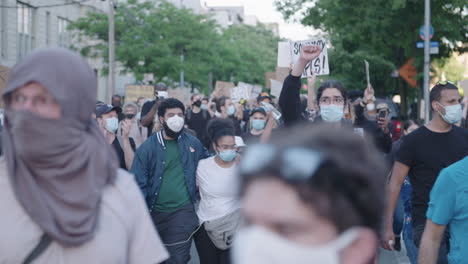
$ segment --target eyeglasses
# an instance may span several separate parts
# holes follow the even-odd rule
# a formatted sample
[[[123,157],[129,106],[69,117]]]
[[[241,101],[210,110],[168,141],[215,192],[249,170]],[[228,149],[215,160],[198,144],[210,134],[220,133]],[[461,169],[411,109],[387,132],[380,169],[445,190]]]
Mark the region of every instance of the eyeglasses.
[[[320,104],[327,104],[327,105],[332,103],[337,104],[343,104],[345,100],[344,99],[343,97],[323,97],[319,99]]]
[[[269,144],[259,144],[248,147],[240,166],[240,173],[246,175],[252,175],[265,169],[278,157],[280,161],[279,167],[280,169],[280,176],[287,180],[306,180],[312,177],[326,160],[324,155],[317,151],[301,147],[291,147],[279,152],[279,149],[273,145]]]

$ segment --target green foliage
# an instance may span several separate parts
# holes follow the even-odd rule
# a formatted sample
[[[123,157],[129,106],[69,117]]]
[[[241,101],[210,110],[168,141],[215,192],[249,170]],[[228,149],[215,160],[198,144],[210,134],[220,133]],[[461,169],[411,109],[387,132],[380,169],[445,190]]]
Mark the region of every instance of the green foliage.
[[[262,27],[236,26],[223,31],[209,16],[194,14],[190,9],[179,9],[167,2],[155,0],[151,1],[143,1],[129,0],[125,3],[119,4],[115,14],[116,59],[123,65],[125,71],[133,73],[140,81],[145,73],[153,73],[157,82],[165,77],[171,80],[178,80],[180,71],[184,71],[186,81],[206,92],[209,72],[213,73],[213,80],[228,80],[233,76],[235,80],[263,84],[265,72],[274,70],[275,64],[277,40],[271,32]],[[108,22],[107,15],[102,13],[89,13],[86,17],[82,18],[71,24],[70,28],[76,30],[80,45],[74,47],[84,55],[90,57],[103,57],[107,62],[108,52]],[[185,60],[181,62],[182,52]]]
[[[355,88],[357,82],[361,86],[365,82],[364,65],[361,60],[367,57],[371,65],[371,77],[378,93],[391,93],[395,82],[390,76],[391,71],[402,66],[410,57],[414,57],[416,66],[421,73],[423,69],[423,50],[415,47],[417,41],[421,41],[419,35],[419,28],[424,24],[424,0],[374,0],[360,1],[338,0],[277,0],[276,5],[286,18],[295,18],[299,15],[301,23],[320,29],[328,34],[334,49],[330,54],[331,77],[343,80],[346,86]],[[440,58],[448,58],[453,51],[463,52],[467,51],[467,46],[459,43],[468,43],[468,29],[466,17],[463,13],[468,8],[466,0],[431,0],[432,13],[431,22],[435,29],[435,34],[432,40],[441,42],[440,54],[431,57]]]

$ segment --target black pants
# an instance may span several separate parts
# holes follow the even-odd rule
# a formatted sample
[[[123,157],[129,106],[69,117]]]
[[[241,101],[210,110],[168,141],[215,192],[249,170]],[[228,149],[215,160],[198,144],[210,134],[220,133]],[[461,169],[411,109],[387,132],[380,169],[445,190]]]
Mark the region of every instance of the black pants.
[[[195,237],[195,243],[200,260],[200,264],[231,264],[230,257],[230,249],[224,250],[219,249],[213,244],[205,229],[203,225],[196,234]]]
[[[185,264],[189,262],[190,258],[190,249],[192,244],[191,234],[195,231],[198,226],[198,218],[195,212],[193,205],[189,204],[180,208],[173,212],[152,212],[151,216],[159,234],[171,257],[163,264]],[[176,245],[169,245],[176,243]],[[183,243],[177,243],[182,241]],[[189,240],[186,242],[183,241]]]
[[[448,255],[450,248],[449,243],[450,235],[447,226],[447,228],[442,238],[438,256],[437,264],[448,264]],[[415,245],[419,248],[424,230],[425,226],[424,224],[421,224],[417,225],[413,225],[413,238]]]

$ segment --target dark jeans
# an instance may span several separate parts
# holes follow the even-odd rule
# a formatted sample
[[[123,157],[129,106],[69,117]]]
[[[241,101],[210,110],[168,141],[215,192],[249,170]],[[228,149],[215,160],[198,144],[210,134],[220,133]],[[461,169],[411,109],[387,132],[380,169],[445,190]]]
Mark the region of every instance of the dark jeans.
[[[191,234],[195,231],[198,226],[199,222],[193,206],[194,205],[190,204],[180,208],[173,212],[152,212],[151,216],[159,234],[171,257],[163,264],[185,264],[189,262],[190,258],[190,250],[192,242]],[[170,245],[175,244],[177,245]]]
[[[403,229],[404,217],[404,204],[400,193],[400,196],[397,203],[397,206],[394,213],[393,220],[393,230],[395,235],[400,235]]]
[[[196,234],[194,238],[195,239],[195,243],[200,260],[200,264],[230,264],[230,249],[224,250],[219,249],[213,244],[205,229],[203,225]]]
[[[450,235],[449,234],[448,228],[447,228],[443,236],[440,247],[439,251],[438,256],[437,264],[448,264],[448,261],[447,256],[448,254],[450,249],[449,242]],[[419,248],[422,237],[424,230],[425,225],[415,225],[417,226],[413,226],[413,238],[415,245]]]

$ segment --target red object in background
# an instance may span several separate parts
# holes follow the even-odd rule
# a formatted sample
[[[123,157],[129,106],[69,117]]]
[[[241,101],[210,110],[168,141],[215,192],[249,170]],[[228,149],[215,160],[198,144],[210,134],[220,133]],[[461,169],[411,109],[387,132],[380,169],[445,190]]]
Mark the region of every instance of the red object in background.
[[[395,141],[396,141],[401,138],[402,128],[402,122],[397,120],[393,120],[392,122],[394,126],[394,131],[392,135],[392,140]]]

